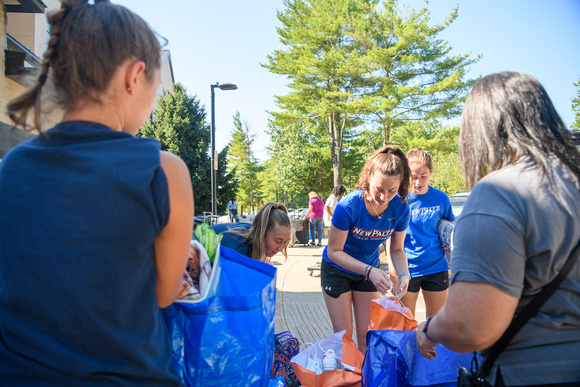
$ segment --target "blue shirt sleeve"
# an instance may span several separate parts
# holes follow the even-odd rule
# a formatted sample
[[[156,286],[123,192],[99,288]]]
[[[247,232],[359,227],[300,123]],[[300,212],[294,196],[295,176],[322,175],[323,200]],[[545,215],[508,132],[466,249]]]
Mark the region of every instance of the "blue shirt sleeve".
[[[342,231],[346,231],[350,230],[352,222],[352,218],[351,213],[352,209],[348,204],[351,200],[341,200],[337,205],[333,214],[332,221],[333,226]]]

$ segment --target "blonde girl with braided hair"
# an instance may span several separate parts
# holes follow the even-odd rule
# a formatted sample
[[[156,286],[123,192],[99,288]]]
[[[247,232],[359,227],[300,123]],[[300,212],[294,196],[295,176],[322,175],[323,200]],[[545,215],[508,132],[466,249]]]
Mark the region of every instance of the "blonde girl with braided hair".
[[[160,79],[160,45],[155,34],[141,18],[125,8],[106,1],[63,0],[59,9],[48,16],[50,37],[39,77],[34,86],[8,105],[8,113],[17,125],[41,134],[9,150],[0,166],[0,230],[0,378],[2,386],[25,385],[61,386],[72,385],[176,386],[181,384],[173,368],[170,342],[160,309],[169,306],[178,295],[181,277],[186,265],[193,222],[193,196],[188,169],[180,158],[160,151],[157,140],[134,137],[152,112]],[[62,121],[46,131],[42,130],[43,109],[47,102],[63,109]]]
[[[270,202],[265,204],[256,215],[251,223],[227,223],[210,226],[218,233],[223,233],[221,245],[232,249],[241,254],[259,261],[265,262],[271,264],[271,258],[281,251],[287,261],[287,249],[291,236],[291,224],[288,212],[284,204]]]

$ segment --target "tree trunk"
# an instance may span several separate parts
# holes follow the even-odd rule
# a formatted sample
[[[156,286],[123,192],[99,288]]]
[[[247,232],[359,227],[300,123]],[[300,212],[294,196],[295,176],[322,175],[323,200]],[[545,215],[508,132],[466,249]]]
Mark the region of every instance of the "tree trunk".
[[[339,113],[329,114],[327,127],[328,129],[328,136],[333,167],[333,186],[341,185],[342,161],[342,156],[343,134],[346,119],[341,117]]]
[[[254,207],[253,192],[253,188],[252,181],[250,178],[250,202],[252,214],[254,214]]]
[[[390,143],[390,139],[391,125],[389,124],[383,124],[384,139],[383,143],[383,147],[389,145]]]

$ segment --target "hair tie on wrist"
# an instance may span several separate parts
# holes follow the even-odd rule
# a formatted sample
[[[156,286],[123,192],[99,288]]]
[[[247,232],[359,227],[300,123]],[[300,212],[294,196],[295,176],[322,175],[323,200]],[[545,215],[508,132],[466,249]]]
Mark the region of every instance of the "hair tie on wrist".
[[[426,321],[425,324],[424,329],[423,327],[423,332],[427,338],[428,339],[433,342],[437,342],[437,341],[432,339],[428,334],[428,327],[430,323],[434,316],[429,316]]]
[[[367,273],[369,269],[370,265],[366,265],[368,266],[366,267],[365,268],[363,275],[366,281],[367,279],[368,281]]]

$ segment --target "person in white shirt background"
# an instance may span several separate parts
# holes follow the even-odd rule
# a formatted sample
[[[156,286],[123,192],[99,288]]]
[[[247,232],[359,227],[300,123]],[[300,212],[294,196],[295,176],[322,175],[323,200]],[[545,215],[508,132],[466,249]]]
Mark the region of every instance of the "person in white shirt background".
[[[342,185],[338,185],[333,188],[330,194],[325,203],[323,219],[325,227],[330,227],[333,214],[336,206],[340,200],[346,193],[346,188]]]

